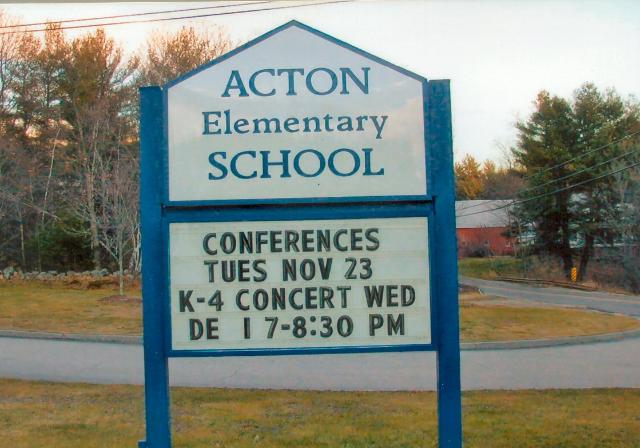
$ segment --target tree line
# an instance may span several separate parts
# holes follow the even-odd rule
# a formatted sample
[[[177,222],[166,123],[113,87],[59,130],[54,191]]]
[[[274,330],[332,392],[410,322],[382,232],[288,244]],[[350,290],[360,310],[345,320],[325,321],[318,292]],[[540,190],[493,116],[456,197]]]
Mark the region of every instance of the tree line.
[[[491,160],[485,160],[481,165],[472,155],[466,154],[462,161],[455,163],[454,168],[456,180],[456,198],[459,200],[471,200],[482,199],[486,200],[501,199],[513,199],[519,190],[523,189],[524,183],[524,177],[523,170],[516,167],[509,163],[505,166],[500,166],[495,162]]]
[[[25,271],[115,269],[137,273],[141,267],[138,210],[138,87],[162,84],[226,52],[236,46],[221,28],[197,29],[188,25],[173,33],[154,32],[139,53],[128,56],[101,28],[70,40],[58,24],[50,22],[45,33],[0,33],[0,266],[15,266]],[[510,230],[515,237],[523,229],[535,232],[534,250],[560,259],[567,276],[575,265],[583,279],[598,244],[636,248],[640,239],[640,205],[637,167],[624,168],[638,159],[640,120],[640,106],[635,98],[624,99],[613,89],[602,91],[591,84],[584,84],[568,100],[543,91],[535,98],[533,114],[517,124],[518,137],[505,167],[488,160],[481,164],[469,155],[455,165],[457,199],[514,199],[513,216],[518,226]],[[627,269],[640,269],[639,250],[629,250],[612,261]],[[13,25],[15,21],[0,12],[0,26]]]
[[[141,265],[138,208],[138,90],[140,86],[162,84],[230,50],[234,45],[226,32],[219,28],[199,29],[187,26],[174,33],[154,32],[138,54],[128,56],[102,28],[70,40],[57,23],[49,23],[45,33],[0,33],[0,266],[16,266],[24,271],[117,269],[121,274],[127,269],[137,273]],[[11,18],[0,13],[0,26],[15,24]]]

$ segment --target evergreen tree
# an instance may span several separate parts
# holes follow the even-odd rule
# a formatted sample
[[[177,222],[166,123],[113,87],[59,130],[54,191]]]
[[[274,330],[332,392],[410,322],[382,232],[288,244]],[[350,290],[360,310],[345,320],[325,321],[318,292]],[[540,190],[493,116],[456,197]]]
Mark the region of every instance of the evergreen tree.
[[[461,162],[455,163],[454,167],[456,180],[456,197],[460,200],[464,200],[477,199],[484,189],[484,176],[482,171],[480,165],[473,156],[467,154]]]
[[[525,169],[527,183],[526,200],[518,209],[519,218],[524,222],[535,223],[538,249],[560,256],[567,278],[575,264],[571,241],[580,241],[579,263],[579,278],[584,279],[596,237],[611,237],[611,231],[607,229],[605,223],[615,218],[621,198],[613,186],[613,180],[610,176],[596,181],[592,180],[611,171],[612,167],[607,161],[621,154],[621,146],[612,143],[621,137],[639,129],[638,104],[631,101],[625,103],[613,89],[603,94],[591,84],[586,84],[576,91],[571,102],[543,91],[539,94],[535,104],[535,110],[528,120],[517,124],[519,133],[517,146],[513,150],[514,159]],[[590,181],[576,188],[572,186],[585,181]],[[602,146],[603,151],[590,151]]]

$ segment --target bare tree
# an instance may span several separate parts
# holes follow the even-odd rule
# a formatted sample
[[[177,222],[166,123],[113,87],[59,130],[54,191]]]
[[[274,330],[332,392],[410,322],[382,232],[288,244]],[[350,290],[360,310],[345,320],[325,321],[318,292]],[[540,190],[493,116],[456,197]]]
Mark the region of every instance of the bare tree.
[[[234,45],[224,29],[184,27],[176,33],[155,32],[148,42],[144,57],[125,58],[120,48],[100,29],[68,41],[58,23],[49,23],[44,34],[0,34],[0,248],[0,263],[20,263],[24,270],[33,265],[39,270],[52,265],[63,268],[66,258],[55,252],[71,247],[80,258],[78,266],[101,268],[103,263],[117,265],[122,279],[125,267],[137,273],[140,268],[140,236],[137,212],[137,86],[141,84],[162,84],[230,50]],[[0,11],[0,27],[15,23]]]
[[[131,258],[133,253],[139,250],[138,236],[139,232],[138,205],[138,170],[136,159],[131,152],[117,145],[113,153],[107,156],[103,155],[98,161],[96,197],[101,206],[97,221],[99,232],[99,241],[101,245],[117,264],[118,270],[120,296],[124,294],[124,271],[127,257]]]
[[[65,66],[65,76],[63,85],[64,97],[64,112],[67,120],[73,127],[71,143],[75,151],[75,167],[83,200],[77,204],[77,212],[88,221],[94,268],[98,269],[101,265],[101,256],[98,220],[100,212],[100,204],[97,198],[96,185],[98,181],[98,171],[104,152],[121,138],[129,137],[126,133],[120,132],[121,121],[129,121],[133,118],[126,114],[127,104],[135,100],[132,82],[138,60],[124,62],[121,48],[116,46],[113,40],[107,37],[103,30],[99,29],[95,32],[72,41],[70,55]]]
[[[192,26],[185,26],[173,34],[155,30],[147,42],[146,52],[140,73],[140,85],[161,85],[231,50],[235,45],[224,28],[218,27],[197,29]]]

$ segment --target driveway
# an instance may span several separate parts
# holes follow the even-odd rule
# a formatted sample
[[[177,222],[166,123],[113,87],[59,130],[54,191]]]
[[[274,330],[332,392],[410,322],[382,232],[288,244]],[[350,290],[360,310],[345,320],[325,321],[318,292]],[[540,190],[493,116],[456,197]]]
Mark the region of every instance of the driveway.
[[[606,312],[624,314],[640,318],[640,296],[626,295],[603,292],[593,292],[554,287],[540,287],[500,281],[492,281],[460,276],[459,284],[475,287],[486,294],[506,298],[531,300],[542,303],[587,308]]]

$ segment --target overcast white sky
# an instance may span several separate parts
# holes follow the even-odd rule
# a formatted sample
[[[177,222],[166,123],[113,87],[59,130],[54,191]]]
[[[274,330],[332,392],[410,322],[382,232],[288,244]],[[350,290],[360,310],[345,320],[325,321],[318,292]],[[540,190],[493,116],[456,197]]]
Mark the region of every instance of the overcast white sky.
[[[622,94],[640,96],[640,0],[622,1],[385,1],[381,0],[348,3],[168,22],[161,24],[143,24],[108,27],[107,32],[131,52],[141,48],[152,29],[175,29],[187,23],[224,25],[235,40],[246,41],[294,18],[430,79],[449,78],[452,82],[454,133],[454,149],[458,160],[468,152],[482,160],[489,158],[499,160],[502,156],[501,148],[513,145],[515,136],[514,123],[530,114],[535,96],[541,88],[566,97],[585,81],[592,81],[601,88],[614,87]],[[0,8],[24,22],[35,22],[206,6],[214,2],[125,2],[121,3],[47,4],[2,4]],[[176,16],[207,13],[215,10],[176,14]],[[87,30],[68,32],[72,37]],[[272,6],[285,6],[289,2],[279,2]]]

